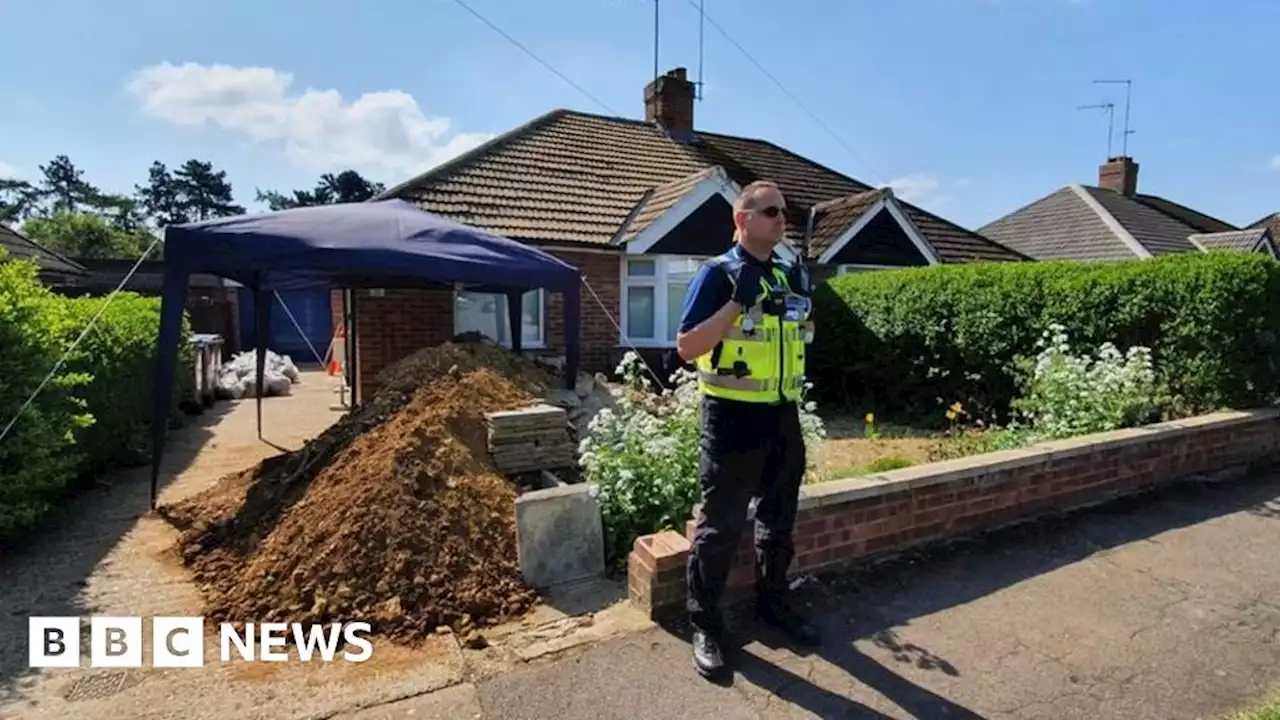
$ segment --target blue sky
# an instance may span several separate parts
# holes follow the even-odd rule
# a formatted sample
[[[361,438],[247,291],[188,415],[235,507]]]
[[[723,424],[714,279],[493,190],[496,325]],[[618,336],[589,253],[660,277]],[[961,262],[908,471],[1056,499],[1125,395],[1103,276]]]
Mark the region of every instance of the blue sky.
[[[1106,117],[1078,105],[1114,101],[1119,152],[1124,88],[1092,84],[1095,78],[1131,78],[1134,83],[1129,150],[1141,165],[1139,187],[1241,225],[1280,208],[1280,101],[1274,78],[1280,3],[1258,0],[1203,2],[1156,0],[794,0],[705,0],[707,13],[841,138],[836,141],[709,24],[705,29],[705,96],[695,110],[700,129],[765,138],[874,185],[892,183],[912,200],[961,224],[975,228],[1070,182],[1093,182],[1106,153]],[[450,0],[293,1],[273,0],[178,3],[165,0],[0,2],[0,25],[10,29],[0,50],[0,168],[31,179],[54,154],[68,154],[95,184],[121,192],[144,180],[153,159],[176,165],[194,156],[227,170],[240,202],[253,206],[254,188],[309,188],[321,173],[352,167],[388,185],[557,106],[609,113]],[[642,117],[642,88],[653,74],[652,0],[466,1],[618,114]],[[698,74],[697,0],[662,0],[660,69],[683,66]]]

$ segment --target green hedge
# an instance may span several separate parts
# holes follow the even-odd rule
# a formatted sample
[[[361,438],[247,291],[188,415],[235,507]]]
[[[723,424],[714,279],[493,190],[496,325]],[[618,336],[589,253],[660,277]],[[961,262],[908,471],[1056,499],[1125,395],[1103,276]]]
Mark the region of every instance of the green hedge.
[[[90,477],[114,466],[135,464],[149,458],[147,436],[150,419],[150,380],[159,321],[160,300],[122,292],[111,301],[84,339],[29,407],[18,415],[20,408],[105,303],[105,298],[71,299],[54,294],[38,282],[36,266],[25,262],[9,262],[0,250],[0,430],[17,414],[18,420],[0,445],[0,540],[11,539],[33,526],[82,478]],[[175,404],[192,385],[189,349],[180,360]]]
[[[1037,341],[1052,321],[1064,324],[1076,348],[1112,341],[1121,349],[1140,344],[1151,348],[1162,390],[1161,406],[1166,416],[1268,404],[1280,395],[1277,355],[1280,332],[1280,264],[1266,256],[1238,253],[1207,253],[1103,264],[1052,262],[950,266],[849,274],[821,284],[814,301],[818,329],[811,355],[811,374],[819,394],[827,400],[856,401],[884,410],[931,417],[956,400],[992,419],[1003,419],[1018,388],[1017,357],[1035,355]]]

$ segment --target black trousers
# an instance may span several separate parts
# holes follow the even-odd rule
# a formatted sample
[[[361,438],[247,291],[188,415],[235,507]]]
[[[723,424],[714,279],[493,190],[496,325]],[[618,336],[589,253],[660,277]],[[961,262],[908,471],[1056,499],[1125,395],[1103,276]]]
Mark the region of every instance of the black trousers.
[[[702,405],[702,433],[700,443],[700,478],[702,501],[687,567],[688,598],[687,609],[693,627],[717,634],[723,630],[720,602],[751,502],[755,501],[755,523],[756,589],[759,602],[784,602],[788,588],[786,576],[794,555],[793,533],[797,512],[798,496],[806,464],[804,443],[796,404],[767,405],[706,397]]]

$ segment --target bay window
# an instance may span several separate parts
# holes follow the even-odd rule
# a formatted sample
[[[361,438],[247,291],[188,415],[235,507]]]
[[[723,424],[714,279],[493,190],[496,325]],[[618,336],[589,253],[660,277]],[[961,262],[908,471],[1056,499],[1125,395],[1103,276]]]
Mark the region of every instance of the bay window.
[[[509,330],[509,319],[506,295],[460,291],[455,293],[453,325],[455,334],[478,332],[494,340],[503,347],[511,347],[511,336]],[[521,328],[523,348],[540,348],[545,346],[545,319],[543,289],[527,291],[522,297],[522,317]]]
[[[655,255],[649,256],[628,257],[624,260],[622,290],[623,328],[627,341],[639,347],[669,347],[674,346],[688,286],[706,258],[687,256]]]

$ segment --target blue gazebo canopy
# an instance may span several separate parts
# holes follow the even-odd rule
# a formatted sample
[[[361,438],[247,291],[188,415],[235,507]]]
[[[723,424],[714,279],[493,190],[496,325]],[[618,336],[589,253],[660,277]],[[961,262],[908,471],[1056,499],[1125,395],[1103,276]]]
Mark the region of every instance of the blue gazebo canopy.
[[[401,199],[372,202],[329,205],[215,219],[172,226],[165,229],[165,273],[154,388],[152,502],[154,506],[167,417],[172,391],[189,275],[196,273],[213,274],[239,282],[254,293],[258,344],[257,384],[263,383],[272,292],[320,287],[344,289],[441,286],[507,294],[514,349],[520,350],[520,297],[525,291],[540,288],[563,295],[567,383],[572,387],[579,366],[580,274],[576,268],[541,250],[439,217]],[[258,392],[259,434],[261,430],[261,396]]]

